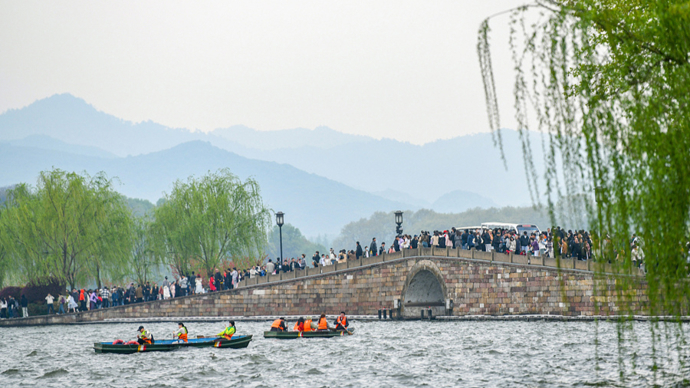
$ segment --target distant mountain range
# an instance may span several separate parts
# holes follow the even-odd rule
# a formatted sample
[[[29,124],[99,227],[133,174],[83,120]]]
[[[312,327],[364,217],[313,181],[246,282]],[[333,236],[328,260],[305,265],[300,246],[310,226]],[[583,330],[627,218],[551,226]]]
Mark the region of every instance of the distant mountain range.
[[[171,190],[174,181],[226,167],[243,180],[250,176],[259,181],[265,203],[276,211],[283,211],[287,220],[296,225],[307,235],[337,234],[342,226],[348,222],[364,217],[382,209],[387,211],[404,208],[404,204],[384,199],[369,193],[353,189],[343,184],[312,174],[307,173],[288,165],[248,159],[215,147],[206,142],[191,141],[166,150],[132,157],[109,159],[71,154],[65,152],[0,144],[0,165],[7,166],[0,175],[0,187],[19,182],[34,183],[39,171],[54,168],[78,172],[85,171],[91,175],[103,170],[111,177],[116,177],[122,185],[116,185],[117,190],[129,197],[147,199],[153,202]]]
[[[375,211],[430,208],[440,212],[461,212],[470,208],[530,204],[520,146],[516,131],[503,131],[504,149],[509,171],[504,170],[499,151],[494,145],[490,134],[479,134],[438,141],[419,146],[392,140],[345,134],[326,127],[320,127],[313,130],[301,128],[278,131],[257,131],[244,126],[235,126],[206,133],[166,127],[152,122],[132,123],[99,111],[81,99],[68,94],[60,94],[38,101],[24,108],[8,111],[0,115],[0,186],[35,181],[39,171],[53,167],[93,173],[103,170],[110,176],[117,176],[123,184],[119,189],[127,196],[145,198],[155,203],[175,180],[227,166],[242,179],[252,175],[259,181],[267,204],[294,217],[289,221],[309,236],[326,233],[335,235],[344,224],[370,215]],[[542,159],[540,149],[535,149],[535,161],[539,170]]]

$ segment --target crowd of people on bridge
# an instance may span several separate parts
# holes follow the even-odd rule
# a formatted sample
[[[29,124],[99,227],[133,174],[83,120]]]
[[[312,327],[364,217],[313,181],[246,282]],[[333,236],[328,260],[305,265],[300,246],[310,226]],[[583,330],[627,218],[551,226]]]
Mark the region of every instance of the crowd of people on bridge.
[[[422,247],[450,248],[537,256],[573,258],[577,260],[597,260],[590,232],[583,230],[566,230],[559,227],[530,233],[524,232],[520,234],[515,230],[499,228],[457,229],[453,227],[448,230],[424,231],[412,236],[407,234],[396,236],[388,247],[384,241],[380,243],[373,237],[368,246],[362,247],[358,241],[354,249],[347,251],[343,249],[337,252],[333,248],[323,253],[316,251],[311,258],[311,267],[321,267],[374,256]],[[160,285],[156,282],[131,283],[125,287],[116,286],[93,289],[69,290],[59,295],[49,295],[45,297],[48,313],[63,314],[152,301],[233,289],[244,279],[303,270],[309,265],[305,253],[298,258],[268,260],[264,265],[256,265],[244,270],[229,268],[222,272],[218,269],[206,279],[194,272],[188,275],[178,276],[170,282],[167,276]],[[22,295],[21,301],[12,297],[0,299],[0,318],[15,318],[28,316],[26,296]],[[632,234],[630,241],[630,251],[632,262],[639,267],[643,267],[645,256],[640,238]],[[610,240],[605,239],[600,253],[611,246]],[[612,252],[609,256],[618,260],[624,252]],[[688,261],[690,265],[690,242],[688,248]]]

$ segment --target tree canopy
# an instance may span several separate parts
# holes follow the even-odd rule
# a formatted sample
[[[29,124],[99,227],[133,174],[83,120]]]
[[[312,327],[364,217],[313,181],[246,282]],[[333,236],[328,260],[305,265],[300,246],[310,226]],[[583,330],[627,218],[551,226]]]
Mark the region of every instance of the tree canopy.
[[[177,181],[171,191],[154,211],[155,219],[153,226],[154,234],[159,241],[157,245],[159,254],[180,273],[187,273],[193,268],[200,268],[210,273],[224,261],[241,261],[245,258],[261,259],[270,223],[270,213],[262,201],[259,187],[256,181],[250,178],[243,182],[225,168],[214,173],[210,173],[200,178],[190,177],[187,182]]]
[[[52,279],[58,279],[73,287],[88,280],[95,281],[100,285],[101,277],[105,274],[115,277],[122,272],[123,257],[129,251],[132,216],[123,197],[113,190],[111,181],[103,173],[92,177],[55,169],[40,173],[37,186],[33,188],[25,184],[20,184],[9,191],[6,206],[0,217],[0,241],[14,265],[13,272],[25,280],[37,284]]]

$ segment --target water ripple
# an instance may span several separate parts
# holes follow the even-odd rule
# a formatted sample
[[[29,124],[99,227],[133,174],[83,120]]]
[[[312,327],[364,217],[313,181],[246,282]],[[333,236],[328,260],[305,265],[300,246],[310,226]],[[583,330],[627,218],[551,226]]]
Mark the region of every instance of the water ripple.
[[[601,322],[598,326],[599,349],[594,346],[596,324],[591,322],[416,322],[353,322],[357,329],[354,336],[327,339],[267,340],[261,335],[271,322],[238,322],[238,334],[254,334],[254,339],[247,349],[185,349],[169,352],[122,355],[93,353],[93,342],[134,338],[138,324],[55,326],[59,335],[46,337],[44,327],[8,328],[0,331],[0,342],[4,347],[0,357],[2,387],[25,386],[38,378],[45,387],[87,386],[120,387],[238,386],[255,387],[403,387],[418,386],[441,387],[503,387],[526,386],[534,387],[665,386],[685,386],[690,372],[690,361],[686,344],[678,346],[684,349],[679,360],[676,353],[657,352],[657,361],[668,370],[664,373],[653,373],[652,367],[651,341],[648,323],[635,323],[637,343],[622,350],[624,357],[625,380],[620,379],[618,342],[615,324]],[[221,331],[222,323],[187,324],[192,336]],[[163,338],[176,328],[174,323],[146,324],[148,329]],[[690,325],[684,325],[683,331],[687,337],[690,332]],[[632,374],[633,354],[636,368]]]

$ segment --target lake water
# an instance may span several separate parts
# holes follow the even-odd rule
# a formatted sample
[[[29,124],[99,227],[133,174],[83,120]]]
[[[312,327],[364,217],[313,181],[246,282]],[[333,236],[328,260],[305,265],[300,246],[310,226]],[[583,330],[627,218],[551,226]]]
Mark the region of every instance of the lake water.
[[[634,323],[634,341],[625,341],[620,354],[616,323],[600,322],[597,327],[595,322],[362,322],[352,321],[351,326],[357,329],[353,336],[324,339],[268,340],[261,335],[271,322],[238,322],[238,334],[254,334],[254,339],[246,349],[182,349],[171,352],[142,353],[129,355],[95,354],[92,342],[134,338],[138,324],[108,324],[0,329],[0,387],[28,386],[55,387],[412,387],[418,386],[445,387],[529,386],[533,387],[650,386],[686,386],[690,377],[688,345],[676,342],[677,335],[661,331],[657,340],[657,361],[664,371],[653,373],[652,343],[649,323]],[[218,333],[224,327],[218,323],[188,323],[190,335]],[[176,326],[173,322],[146,325],[159,339],[168,338]],[[671,343],[681,350],[668,353],[658,341]],[[683,325],[684,335],[690,334],[690,325]],[[622,368],[625,380],[619,376]],[[600,343],[595,348],[595,337]]]

